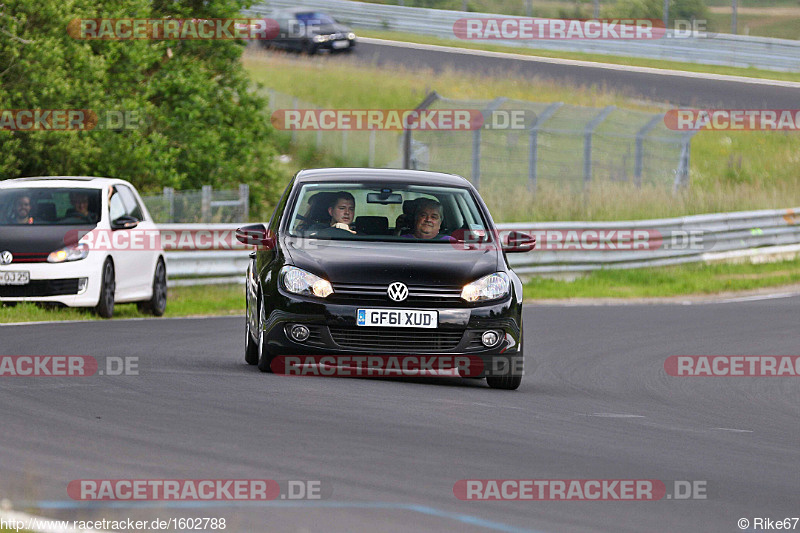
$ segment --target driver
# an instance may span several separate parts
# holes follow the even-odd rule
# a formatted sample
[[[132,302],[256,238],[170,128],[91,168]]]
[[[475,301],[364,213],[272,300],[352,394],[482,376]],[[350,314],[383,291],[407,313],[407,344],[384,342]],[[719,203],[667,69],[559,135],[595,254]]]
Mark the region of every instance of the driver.
[[[9,222],[13,224],[33,224],[33,217],[30,216],[31,206],[30,196],[26,195],[22,195],[15,200],[13,213],[10,218]]]
[[[348,192],[342,191],[333,198],[327,213],[331,216],[330,226],[344,230],[354,234],[357,233],[350,228],[354,220],[355,200],[352,194]]]

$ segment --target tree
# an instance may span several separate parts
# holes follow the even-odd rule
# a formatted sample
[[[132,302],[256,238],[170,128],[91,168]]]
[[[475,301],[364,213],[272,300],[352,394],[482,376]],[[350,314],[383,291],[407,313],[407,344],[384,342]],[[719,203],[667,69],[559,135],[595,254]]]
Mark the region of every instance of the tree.
[[[36,0],[8,0],[0,4],[0,109],[90,109],[102,118],[106,111],[128,111],[146,119],[122,129],[101,129],[103,125],[90,131],[0,131],[4,158],[0,159],[0,178],[42,175],[100,175],[127,179],[145,191],[170,186],[178,189],[197,188],[206,184],[219,188],[248,182],[255,205],[273,193],[274,132],[262,112],[267,102],[255,93],[239,60],[245,43],[232,40],[82,40],[71,37],[67,31],[70,20],[84,18],[173,18],[177,19],[236,18],[246,0]]]

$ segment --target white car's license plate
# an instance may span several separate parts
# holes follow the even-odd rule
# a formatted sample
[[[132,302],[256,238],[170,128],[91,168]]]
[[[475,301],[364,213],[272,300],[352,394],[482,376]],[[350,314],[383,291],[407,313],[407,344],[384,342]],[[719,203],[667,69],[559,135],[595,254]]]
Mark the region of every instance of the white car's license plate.
[[[3,272],[0,272],[0,285],[25,285],[29,283],[30,279],[30,273],[27,271],[7,271]]]
[[[436,328],[438,320],[438,311],[395,309],[358,309],[357,314],[357,326],[399,327],[422,328]]]
[[[350,46],[350,45],[349,41],[345,40],[342,40],[338,41],[333,41],[332,43],[332,47],[337,49],[346,48]]]

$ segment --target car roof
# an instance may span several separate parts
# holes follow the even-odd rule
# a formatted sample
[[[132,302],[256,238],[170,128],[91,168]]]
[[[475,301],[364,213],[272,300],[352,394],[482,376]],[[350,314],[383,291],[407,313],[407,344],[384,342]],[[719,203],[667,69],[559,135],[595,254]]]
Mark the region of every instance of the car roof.
[[[350,168],[322,168],[302,170],[298,173],[296,179],[297,183],[314,182],[335,182],[339,181],[374,182],[401,182],[410,184],[467,187],[471,186],[469,181],[458,175],[436,172],[416,170],[396,169]]]
[[[74,187],[95,188],[101,189],[109,185],[118,184],[123,184],[132,185],[124,180],[113,178],[85,176],[45,176],[43,177],[30,177],[10,179],[0,181],[0,188],[37,187],[59,187],[70,188]]]

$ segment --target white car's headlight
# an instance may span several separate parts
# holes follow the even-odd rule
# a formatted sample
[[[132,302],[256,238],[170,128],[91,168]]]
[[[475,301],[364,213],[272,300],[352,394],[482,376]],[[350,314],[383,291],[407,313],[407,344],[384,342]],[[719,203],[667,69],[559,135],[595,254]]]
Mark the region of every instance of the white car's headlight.
[[[329,281],[313,274],[293,266],[284,266],[281,270],[281,277],[284,287],[290,292],[297,294],[324,298],[333,293],[332,287]]]
[[[497,272],[481,278],[464,286],[461,294],[461,298],[469,302],[473,302],[498,299],[504,297],[509,293],[510,285],[510,280],[507,274],[503,272]]]
[[[352,32],[351,32],[347,34],[348,41],[349,40],[354,40],[356,37],[354,33]]]
[[[63,248],[50,253],[47,259],[48,263],[58,263],[74,261],[85,259],[89,253],[89,246],[84,243],[78,243]]]

